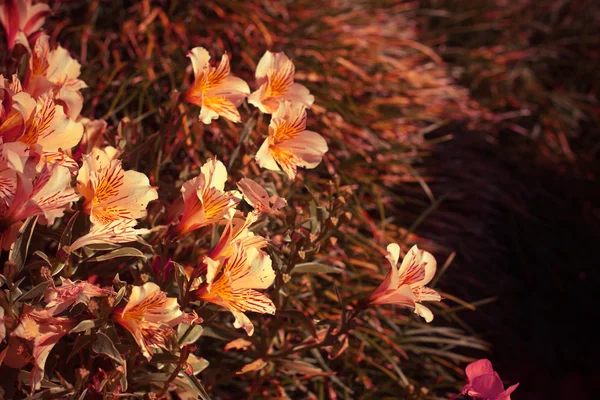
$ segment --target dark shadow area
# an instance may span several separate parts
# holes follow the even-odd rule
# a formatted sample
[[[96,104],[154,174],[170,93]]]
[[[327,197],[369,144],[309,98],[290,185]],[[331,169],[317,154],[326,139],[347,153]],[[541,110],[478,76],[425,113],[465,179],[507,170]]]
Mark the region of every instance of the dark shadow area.
[[[475,312],[465,311],[461,318],[493,345],[493,352],[490,356],[502,378],[511,383],[522,382],[514,399],[593,399],[599,388],[600,369],[595,361],[600,356],[593,324],[600,260],[600,190],[589,165],[584,179],[574,172],[562,174],[534,163],[532,156],[522,151],[523,143],[487,143],[479,133],[456,134],[455,140],[439,146],[427,162],[426,171],[436,179],[430,186],[436,197],[447,193],[448,197],[419,228],[419,233],[456,251],[458,256],[443,278],[453,294],[471,302],[490,297],[498,297],[497,301],[480,306]]]

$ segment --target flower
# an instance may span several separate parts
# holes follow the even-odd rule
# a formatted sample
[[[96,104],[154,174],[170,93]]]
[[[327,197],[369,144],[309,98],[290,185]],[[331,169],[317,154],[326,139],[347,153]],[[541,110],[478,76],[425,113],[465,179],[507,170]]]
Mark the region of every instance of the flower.
[[[393,243],[387,246],[387,258],[391,265],[390,271],[383,282],[367,299],[368,305],[387,304],[396,304],[415,309],[415,313],[424,318],[427,322],[431,322],[433,318],[432,312],[420,303],[424,301],[440,301],[441,297],[436,291],[425,286],[434,277],[436,270],[436,261],[430,253],[419,249],[416,245],[412,247],[404,258],[401,265],[397,269],[400,248],[397,244]]]
[[[9,367],[16,368],[21,368],[30,361],[33,362],[34,366],[30,374],[30,383],[32,392],[40,388],[40,383],[44,376],[45,362],[55,344],[76,325],[76,321],[69,318],[53,317],[48,310],[41,309],[37,309],[25,304],[18,325],[10,335],[8,352],[4,361]]]
[[[289,58],[283,53],[273,53],[267,50],[257,65],[255,75],[257,84],[259,85],[259,89],[248,96],[248,102],[257,107],[264,113],[273,114],[279,109],[280,104],[286,101],[305,107],[310,107],[314,102],[314,97],[305,86],[294,82],[295,67]]]
[[[13,142],[23,135],[28,121],[33,121],[31,117],[36,108],[36,102],[28,93],[21,91],[19,79],[14,76],[12,83],[7,86],[8,81],[0,75],[0,91],[3,95],[3,103],[2,112],[0,115],[0,135],[5,143]]]
[[[61,278],[62,283],[58,287],[53,284],[44,291],[44,301],[47,303],[45,309],[53,315],[59,314],[68,308],[80,303],[87,304],[92,297],[96,297],[109,296],[114,291],[103,289],[86,281],[73,281]]]
[[[235,317],[234,327],[238,328],[243,327],[248,335],[252,335],[254,331],[254,326],[244,312],[249,311],[270,314],[275,314],[275,305],[266,295],[254,289],[266,289],[273,283],[275,276],[270,257],[254,248],[245,249],[240,242],[235,244],[233,253],[228,258],[220,258],[216,260],[206,256],[204,261],[207,265],[206,284],[193,293],[196,298],[226,307]]]
[[[224,188],[227,177],[227,172],[225,167],[222,162],[215,160],[208,160],[201,168],[200,174],[196,177],[185,182],[181,188],[184,204],[184,211],[176,230],[180,236],[202,227],[219,223],[223,220],[231,220],[235,212],[235,208],[239,202],[240,194],[236,191],[225,192]]]
[[[464,386],[462,392],[458,395],[463,394],[485,400],[510,400],[511,393],[518,387],[519,383],[515,384],[504,390],[504,386],[497,372],[493,370],[491,362],[487,359],[481,359],[470,364],[466,368],[466,372],[468,384]]]
[[[71,186],[71,177],[68,169],[58,164],[44,164],[42,171],[33,179],[25,173],[16,172],[17,181],[15,193],[7,199],[7,203],[3,208],[0,203],[0,226],[2,233],[2,244],[5,249],[13,242],[7,238],[15,238],[15,231],[18,230],[20,221],[33,216],[43,216],[42,223],[52,224],[56,218],[61,217],[68,206],[73,202],[78,200],[79,196]]]
[[[86,246],[94,244],[112,244],[132,242],[137,240],[138,236],[148,233],[149,229],[135,228],[133,227],[137,224],[137,220],[125,219],[112,221],[105,225],[93,225],[89,232],[85,235],[79,238],[68,247],[69,251],[71,252]]]
[[[79,91],[88,86],[78,78],[80,74],[81,66],[78,61],[71,57],[68,51],[59,45],[56,49],[50,50],[49,37],[44,34],[37,39],[30,58],[24,85],[26,91],[36,98],[49,91],[53,93],[56,100],[65,105],[65,110],[70,119],[75,120],[79,115],[81,111],[83,103],[83,97]]]
[[[0,203],[4,203],[5,206],[11,197],[16,193],[17,185],[17,173],[23,173],[28,157],[28,149],[26,145],[16,142],[4,144],[1,136],[0,139]]]
[[[6,32],[8,49],[12,50],[17,43],[21,44],[29,49],[28,40],[33,40],[40,33],[39,30],[45,21],[45,17],[50,14],[50,7],[46,4],[40,3],[32,5],[30,0],[6,0],[0,7],[0,22],[3,26]]]
[[[214,261],[220,258],[226,258],[232,255],[235,249],[236,243],[239,243],[246,250],[253,248],[259,251],[267,245],[268,240],[262,236],[256,235],[250,231],[250,226],[256,221],[258,216],[256,212],[252,212],[247,215],[245,219],[237,217],[228,222],[218,242],[209,255]]]
[[[136,171],[124,171],[120,160],[115,159],[116,151],[113,147],[108,147],[103,150],[95,149],[85,157],[77,177],[77,189],[85,197],[84,210],[90,217],[91,222],[96,225],[105,225],[117,220],[133,220],[145,217],[147,213],[146,208],[149,202],[158,198],[158,193],[150,184],[146,175]]]
[[[193,85],[185,93],[185,100],[201,107],[199,120],[208,125],[213,119],[222,116],[236,123],[241,121],[237,108],[251,91],[246,82],[239,78],[230,76],[229,57],[223,54],[220,65],[216,68],[209,65],[210,56],[207,50],[201,47],[195,47],[187,55],[191,60],[195,78]]]
[[[236,184],[242,193],[246,202],[252,206],[258,213],[278,211],[281,208],[287,206],[287,202],[285,199],[275,195],[269,196],[266,190],[260,185],[251,179],[243,178]]]
[[[173,327],[179,323],[183,314],[175,298],[168,298],[166,294],[160,290],[159,286],[149,281],[142,286],[133,286],[127,305],[114,311],[113,316],[116,322],[129,331],[134,338],[144,355],[149,361],[152,357],[154,347],[166,349],[169,338],[174,334]]]
[[[309,168],[315,168],[321,161],[328,148],[327,144],[322,136],[315,132],[306,130],[306,109],[301,105],[292,105],[289,101],[281,104],[278,110],[273,115],[269,127],[269,136],[263,143],[257,153],[256,158],[260,166],[267,169],[278,171],[280,166],[290,179],[294,179],[298,166]]]

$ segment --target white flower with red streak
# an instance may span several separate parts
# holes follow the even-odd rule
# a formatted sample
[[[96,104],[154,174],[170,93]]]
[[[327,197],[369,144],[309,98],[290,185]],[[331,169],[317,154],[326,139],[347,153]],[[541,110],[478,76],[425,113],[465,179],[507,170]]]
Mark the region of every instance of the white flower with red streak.
[[[294,179],[297,172],[297,167],[314,168],[322,161],[323,156],[328,150],[327,144],[323,137],[318,133],[306,130],[306,109],[301,105],[292,105],[289,101],[281,104],[278,110],[273,115],[269,127],[269,133],[268,137],[261,146],[256,155],[257,162],[264,168],[277,171],[281,169],[287,174],[290,179]]]
[[[77,177],[77,189],[85,197],[84,210],[90,217],[91,222],[96,225],[105,225],[117,220],[133,220],[145,217],[147,213],[146,207],[149,202],[158,198],[158,193],[150,184],[147,176],[142,173],[133,170],[125,171],[120,160],[116,159],[116,150],[110,146],[103,150],[95,149],[85,157]]]
[[[50,91],[58,102],[64,104],[66,113],[70,119],[75,120],[81,112],[83,100],[80,90],[88,86],[79,77],[81,69],[79,62],[72,58],[67,50],[59,45],[56,49],[50,49],[48,35],[41,35],[35,43],[29,63],[24,84],[24,90],[36,98]]]
[[[150,361],[155,348],[167,349],[169,340],[174,333],[173,327],[181,322],[183,315],[175,298],[170,298],[154,283],[149,282],[141,286],[133,287],[126,306],[115,310],[113,314],[115,321],[129,331],[139,346],[144,356]]]
[[[34,40],[37,35],[41,34],[40,28],[44,24],[46,16],[50,14],[50,8],[47,4],[41,3],[32,5],[30,0],[5,0],[4,4],[0,5],[0,22],[3,26],[6,34],[8,49],[12,50],[17,43],[21,44],[29,49],[29,41]]]
[[[425,286],[432,280],[436,271],[436,261],[430,253],[419,249],[416,245],[412,247],[404,258],[399,269],[397,265],[399,257],[400,248],[397,244],[393,243],[387,246],[388,253],[387,258],[391,265],[389,273],[377,289],[368,297],[367,301],[370,305],[385,304],[394,304],[406,307],[413,308],[415,313],[422,317],[428,322],[433,321],[433,313],[420,303],[424,301],[440,301],[441,297],[436,291]]]
[[[90,245],[97,244],[114,244],[132,242],[137,240],[139,236],[146,234],[150,232],[148,229],[140,228],[134,228],[138,221],[129,219],[119,219],[104,225],[93,225],[88,233],[74,241],[68,248],[69,252],[71,252]]]
[[[195,78],[193,85],[185,92],[185,100],[201,107],[199,120],[206,124],[222,116],[235,123],[242,121],[237,108],[250,92],[247,83],[241,79],[230,75],[229,57],[224,54],[218,67],[211,67],[209,63],[210,56],[207,50],[201,47],[196,47],[189,52],[188,56],[191,60]]]
[[[258,63],[255,74],[257,84],[260,86],[258,90],[252,93],[248,98],[248,102],[257,107],[264,113],[273,114],[279,109],[280,104],[287,101],[299,106],[309,108],[314,102],[314,97],[305,86],[294,82],[295,67],[290,59],[283,53],[274,53],[267,51]]]

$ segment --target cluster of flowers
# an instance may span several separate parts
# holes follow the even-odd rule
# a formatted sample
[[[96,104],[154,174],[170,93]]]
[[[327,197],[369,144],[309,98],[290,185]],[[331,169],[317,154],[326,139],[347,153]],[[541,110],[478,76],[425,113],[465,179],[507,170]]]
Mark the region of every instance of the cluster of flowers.
[[[152,230],[138,227],[138,220],[146,218],[148,202],[158,199],[158,193],[145,174],[123,168],[119,150],[103,144],[104,121],[87,119],[81,116],[85,83],[79,78],[81,66],[61,45],[53,49],[48,38],[40,29],[50,9],[44,4],[33,5],[27,0],[10,0],[1,5],[0,18],[6,32],[8,49],[16,56],[29,54],[22,79],[16,73],[10,79],[0,76],[0,229],[2,249],[12,252],[4,269],[3,284],[7,285],[0,309],[0,343],[7,342],[0,354],[0,364],[21,369],[31,362],[30,384],[33,391],[40,387],[48,354],[63,336],[96,326],[94,319],[103,318],[126,329],[134,339],[144,357],[150,360],[156,352],[172,348],[176,329],[181,323],[189,327],[203,323],[194,310],[170,296],[155,282],[117,287],[101,287],[92,280],[70,280],[70,276],[55,278],[62,270],[43,267],[41,273],[47,281],[42,303],[34,305],[17,301],[9,295],[19,271],[11,267],[13,253],[21,250],[14,245],[29,220],[37,217],[37,223],[50,226],[68,210],[77,209],[88,216],[89,232],[58,249],[59,258],[66,262],[72,256],[78,257],[87,246],[133,242]],[[237,182],[237,190],[225,190],[228,174],[223,162],[210,158],[200,169],[199,175],[182,184],[183,212],[170,225],[158,228],[163,242],[171,242],[201,228],[215,225],[223,228],[216,246],[194,267],[185,269],[185,287],[176,288],[192,300],[200,300],[222,306],[234,315],[234,325],[252,336],[254,327],[246,312],[275,314],[276,306],[263,291],[272,285],[276,277],[271,258],[265,250],[269,240],[252,232],[250,228],[261,216],[279,212],[288,203],[247,177]],[[199,118],[205,125],[222,116],[233,122],[242,121],[237,108],[246,100],[265,114],[271,114],[268,135],[255,157],[261,168],[284,172],[291,180],[295,179],[298,167],[315,168],[329,149],[322,135],[306,130],[307,110],[315,101],[307,88],[294,82],[295,66],[285,54],[266,52],[258,64],[255,73],[257,90],[251,93],[248,84],[230,73],[229,58],[224,54],[218,66],[210,66],[208,50],[198,47],[189,52],[195,79],[183,99],[201,107]],[[425,286],[435,276],[436,262],[431,253],[412,247],[398,267],[401,246],[389,244],[387,257],[391,265],[388,275],[378,288],[359,304],[363,309],[372,305],[393,304],[410,308],[430,323],[434,314],[421,302],[442,300],[437,292]],[[92,312],[92,300],[102,298],[110,311],[104,315]],[[77,304],[89,305],[90,313],[69,317],[69,311]],[[253,208],[246,214],[237,207],[243,199]]]

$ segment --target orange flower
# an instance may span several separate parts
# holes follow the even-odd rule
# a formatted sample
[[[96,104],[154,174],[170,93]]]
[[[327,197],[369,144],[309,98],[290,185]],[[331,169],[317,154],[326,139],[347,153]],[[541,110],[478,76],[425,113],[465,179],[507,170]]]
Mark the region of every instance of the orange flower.
[[[199,120],[206,124],[221,116],[226,118],[236,123],[241,121],[237,108],[250,92],[247,83],[241,79],[230,75],[229,59],[227,55],[223,55],[219,66],[215,68],[209,65],[210,56],[207,50],[201,47],[196,47],[189,52],[188,56],[191,60],[195,78],[193,85],[188,89],[185,95],[185,100],[201,107]]]
[[[294,105],[287,102],[281,104],[277,112],[273,114],[269,127],[269,135],[256,154],[256,158],[260,166],[267,169],[277,171],[283,169],[290,179],[295,179],[298,166],[309,168],[315,168],[321,161],[328,148],[326,143],[322,136],[315,132],[306,130],[306,111],[303,105]]]
[[[273,283],[275,276],[270,257],[254,248],[245,249],[241,243],[237,242],[231,255],[225,258],[213,259],[206,256],[205,261],[207,267],[206,284],[194,292],[194,296],[205,301],[220,305],[228,309],[235,316],[234,327],[238,328],[243,327],[249,336],[254,333],[254,327],[251,321],[244,313],[249,310],[258,313],[275,314],[275,305],[266,295],[254,289],[266,289]]]
[[[20,319],[19,324],[16,328],[10,335],[8,352],[4,361],[9,367],[16,368],[21,368],[29,362],[33,362],[34,366],[30,374],[30,383],[32,392],[40,388],[40,383],[44,376],[45,362],[55,344],[76,325],[76,321],[68,318],[53,317],[49,311],[41,309],[37,309],[25,304]]]
[[[294,82],[295,67],[289,58],[283,53],[274,53],[267,51],[259,62],[256,69],[255,75],[257,83],[260,87],[248,97],[248,102],[257,107],[264,113],[273,114],[279,109],[280,104],[286,101],[292,102],[295,105],[300,105],[304,107],[310,107],[314,102],[314,98],[306,87],[300,84]]]
[[[45,21],[45,17],[50,14],[50,7],[46,4],[40,3],[32,5],[30,0],[6,0],[0,7],[0,22],[5,29],[8,48],[11,51],[17,43],[21,44],[29,49],[28,39],[33,40],[39,34],[39,30]]]
[[[387,246],[388,254],[386,258],[391,262],[390,271],[380,286],[368,297],[367,301],[370,305],[383,304],[395,304],[415,309],[416,314],[424,318],[427,322],[431,322],[433,318],[432,312],[420,303],[424,301],[440,301],[441,297],[436,291],[425,286],[434,277],[436,270],[436,261],[430,253],[418,249],[416,245],[412,247],[404,258],[399,268],[397,266],[400,248],[397,244],[393,243]]]
[[[214,160],[208,160],[201,168],[201,172],[197,177],[187,181],[183,185],[181,189],[184,202],[184,211],[176,230],[180,236],[202,227],[219,223],[222,221],[231,220],[235,212],[235,208],[239,202],[239,193],[235,191],[224,192],[224,188],[227,177],[227,172],[225,167],[220,161]]]
[[[141,286],[133,286],[127,305],[114,311],[113,316],[116,322],[129,331],[139,346],[143,354],[149,361],[152,357],[154,347],[166,349],[169,339],[174,333],[173,327],[179,323],[183,314],[175,298],[168,298],[166,294],[160,290],[159,286],[154,283],[149,282]]]
[[[68,51],[59,45],[56,49],[50,50],[49,37],[46,35],[41,35],[36,41],[33,51],[30,58],[24,85],[26,91],[36,98],[49,91],[53,93],[54,98],[65,105],[65,111],[71,120],[75,120],[79,115],[82,109],[83,99],[80,90],[87,87],[86,83],[78,78],[80,74],[81,66],[78,61],[71,57]]]
[[[142,173],[130,170],[124,171],[120,160],[115,159],[117,151],[113,147],[108,147],[103,150],[95,149],[85,157],[77,178],[77,189],[85,197],[84,210],[88,213],[93,224],[98,225],[105,225],[117,220],[133,220],[145,217],[147,213],[146,208],[149,202],[158,198],[158,193],[150,184],[148,178]]]

